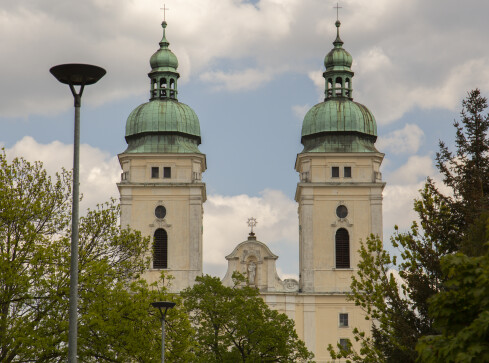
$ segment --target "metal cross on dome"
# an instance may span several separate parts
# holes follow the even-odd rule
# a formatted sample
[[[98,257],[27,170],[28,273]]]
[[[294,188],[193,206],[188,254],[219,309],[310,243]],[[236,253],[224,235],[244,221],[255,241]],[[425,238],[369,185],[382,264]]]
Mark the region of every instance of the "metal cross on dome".
[[[337,11],[337,20],[339,20],[339,9],[343,7],[339,7],[339,3],[337,2],[336,6],[332,8],[335,8]]]
[[[164,21],[166,21],[166,10],[171,10],[168,8],[166,8],[166,4],[164,4],[163,8],[159,8],[164,11]]]
[[[248,218],[248,222],[247,222],[249,227],[251,227],[251,233],[253,233],[253,227],[255,227],[256,226],[258,222],[257,221],[254,217],[250,217],[252,218]]]

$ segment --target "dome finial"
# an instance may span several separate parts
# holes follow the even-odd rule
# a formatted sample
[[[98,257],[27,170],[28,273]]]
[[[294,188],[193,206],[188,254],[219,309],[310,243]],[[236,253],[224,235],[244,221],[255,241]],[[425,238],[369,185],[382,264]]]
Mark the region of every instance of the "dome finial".
[[[335,24],[337,28],[337,35],[335,41],[333,43],[336,48],[341,48],[344,43],[341,39],[339,34],[339,30],[341,23],[338,19],[335,23]]]
[[[339,9],[343,8],[341,7],[339,7],[339,3],[338,2],[334,8],[336,9],[337,13],[337,19],[335,23],[335,24],[337,28],[337,36],[334,42],[332,43],[336,46],[334,47],[341,47],[343,44],[343,42],[340,37],[339,32],[339,28],[341,24],[341,23],[339,20]]]
[[[160,42],[159,43],[161,49],[165,49],[168,48],[169,44],[170,44],[166,38],[166,32],[167,22],[165,21],[163,21],[161,25],[162,25],[163,31],[163,36]]]
[[[166,4],[164,4],[163,8],[159,8],[164,11],[164,19],[162,23],[163,31],[163,37],[159,44],[161,48],[167,48],[169,45],[169,43],[166,38],[166,29],[167,25],[166,18],[166,10],[171,10],[168,8],[166,8]]]

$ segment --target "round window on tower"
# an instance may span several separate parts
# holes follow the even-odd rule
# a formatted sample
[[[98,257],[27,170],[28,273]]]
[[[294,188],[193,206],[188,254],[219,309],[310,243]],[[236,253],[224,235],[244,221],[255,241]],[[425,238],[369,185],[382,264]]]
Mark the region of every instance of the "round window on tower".
[[[336,210],[336,214],[339,218],[343,218],[347,217],[348,213],[348,211],[347,207],[343,205],[339,205]]]
[[[160,219],[163,219],[166,215],[166,208],[164,206],[160,205],[155,208],[155,216]]]

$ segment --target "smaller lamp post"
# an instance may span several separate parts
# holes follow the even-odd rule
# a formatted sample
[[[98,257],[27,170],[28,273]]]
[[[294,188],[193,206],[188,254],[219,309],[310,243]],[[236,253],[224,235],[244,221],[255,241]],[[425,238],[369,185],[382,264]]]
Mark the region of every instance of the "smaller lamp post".
[[[172,308],[177,304],[174,302],[167,302],[161,301],[163,302],[155,302],[151,303],[152,306],[159,309],[161,315],[162,329],[162,355],[161,362],[164,363],[165,359],[165,320],[168,308]]]

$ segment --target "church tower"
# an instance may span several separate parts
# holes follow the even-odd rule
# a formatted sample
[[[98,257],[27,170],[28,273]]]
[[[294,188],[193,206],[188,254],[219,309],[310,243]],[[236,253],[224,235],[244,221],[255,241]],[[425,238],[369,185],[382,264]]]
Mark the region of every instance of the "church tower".
[[[195,277],[202,274],[202,238],[203,204],[206,199],[205,185],[202,181],[202,174],[206,169],[206,157],[197,149],[201,141],[199,120],[195,113],[189,106],[178,101],[178,59],[170,49],[166,36],[167,24],[165,20],[162,24],[163,34],[159,49],[150,57],[150,101],[135,108],[127,118],[125,138],[128,145],[126,150],[118,156],[122,169],[121,180],[118,184],[121,202],[121,225],[130,227],[151,238],[151,267],[143,276],[150,283],[157,280],[163,269],[174,277],[170,287],[171,291],[178,292],[194,283]]]
[[[300,176],[300,181],[297,186],[295,200],[299,203],[300,252],[300,288],[303,293],[326,293],[340,296],[349,290],[350,279],[357,266],[358,258],[359,240],[364,240],[371,234],[382,236],[382,192],[385,184],[381,179],[380,166],[384,155],[377,150],[374,144],[377,138],[375,118],[365,106],[353,101],[352,70],[352,57],[344,48],[339,34],[340,22],[336,21],[337,33],[333,48],[326,56],[324,62],[326,69],[323,75],[325,79],[325,100],[310,109],[303,120],[301,143],[305,146],[303,150],[297,157],[295,167]]]

